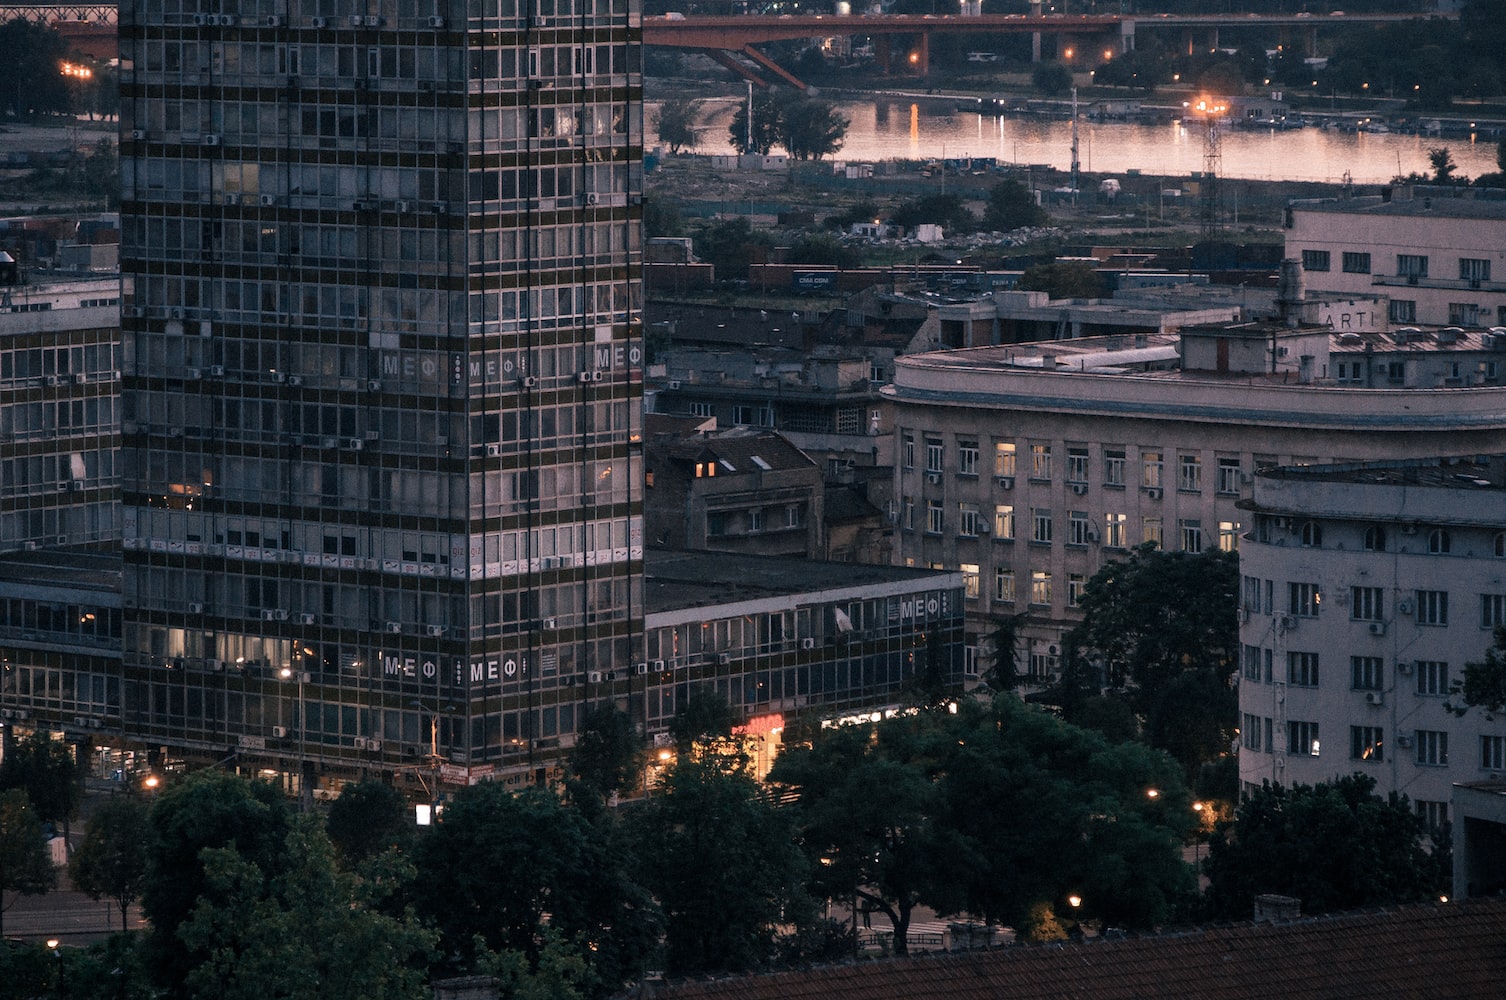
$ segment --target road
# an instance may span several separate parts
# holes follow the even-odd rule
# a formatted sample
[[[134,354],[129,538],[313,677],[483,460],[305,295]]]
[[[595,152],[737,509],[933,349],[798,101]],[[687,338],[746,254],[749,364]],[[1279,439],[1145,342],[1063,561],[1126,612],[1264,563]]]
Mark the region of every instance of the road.
[[[115,905],[107,900],[96,902],[83,893],[69,889],[61,889],[39,896],[18,896],[13,893],[5,893],[4,934],[6,938],[41,942],[54,937],[67,944],[77,945],[103,939],[120,929],[120,914]],[[146,925],[136,905],[128,909],[128,926],[134,930],[144,929]]]

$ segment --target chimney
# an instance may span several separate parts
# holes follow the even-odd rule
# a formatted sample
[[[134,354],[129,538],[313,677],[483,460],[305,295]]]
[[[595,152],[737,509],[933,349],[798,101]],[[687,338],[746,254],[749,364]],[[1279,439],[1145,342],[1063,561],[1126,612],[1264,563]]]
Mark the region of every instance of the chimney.
[[[1300,899],[1274,894],[1262,894],[1256,896],[1254,902],[1254,923],[1266,922],[1277,923],[1295,920],[1301,917],[1301,906]]]
[[[1277,292],[1278,315],[1287,327],[1294,328],[1300,324],[1301,305],[1305,299],[1305,275],[1299,258],[1286,258],[1281,263]]]

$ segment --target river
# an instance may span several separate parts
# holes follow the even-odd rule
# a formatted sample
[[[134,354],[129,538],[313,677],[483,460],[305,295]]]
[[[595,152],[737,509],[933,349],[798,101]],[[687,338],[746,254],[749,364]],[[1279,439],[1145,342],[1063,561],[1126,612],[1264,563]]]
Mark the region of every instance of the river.
[[[1002,162],[1045,164],[1068,170],[1071,159],[1071,122],[1037,117],[1001,117],[954,110],[953,99],[884,97],[862,101],[838,101],[837,109],[852,122],[839,158],[846,160],[920,159],[959,157],[992,157]],[[1341,131],[1310,127],[1282,131],[1221,128],[1222,176],[1230,178],[1340,182],[1346,177],[1358,184],[1383,183],[1400,174],[1429,171],[1428,148],[1447,145],[1461,175],[1473,176],[1497,170],[1494,138]],[[1132,169],[1149,176],[1187,176],[1204,168],[1204,130],[1200,123],[1152,125],[1079,121],[1079,159],[1084,172],[1121,173]],[[705,124],[696,151],[705,154],[730,152],[726,128],[739,102],[727,97],[705,102]]]

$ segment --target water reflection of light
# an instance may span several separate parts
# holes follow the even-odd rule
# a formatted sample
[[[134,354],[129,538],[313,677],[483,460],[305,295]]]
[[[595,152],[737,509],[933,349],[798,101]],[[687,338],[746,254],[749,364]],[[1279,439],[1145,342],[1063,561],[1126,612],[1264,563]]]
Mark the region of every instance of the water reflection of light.
[[[918,150],[919,144],[919,109],[917,104],[913,103],[910,106],[909,129],[909,134],[912,151]]]

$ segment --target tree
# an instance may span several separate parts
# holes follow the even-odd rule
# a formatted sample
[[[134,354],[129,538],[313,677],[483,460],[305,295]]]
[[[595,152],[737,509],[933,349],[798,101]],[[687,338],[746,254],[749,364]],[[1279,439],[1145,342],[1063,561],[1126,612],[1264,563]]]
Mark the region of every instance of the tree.
[[[345,866],[350,868],[391,848],[404,849],[411,838],[412,829],[408,819],[409,811],[402,795],[394,788],[378,780],[367,779],[346,785],[331,807],[326,819],[327,835]]]
[[[832,234],[816,232],[802,235],[787,252],[786,259],[790,263],[834,266],[840,268],[850,268],[858,266],[861,261],[857,251]]]
[[[1442,185],[1455,183],[1457,179],[1453,176],[1458,166],[1454,162],[1450,150],[1446,147],[1431,147],[1427,150],[1430,165],[1434,173],[1434,183]]]
[[[729,124],[729,144],[741,153],[755,153],[767,155],[774,146],[780,142],[779,123],[779,105],[771,93],[766,90],[755,94],[752,103],[753,126],[750,144],[748,128],[748,105],[743,102]]]
[[[0,766],[0,789],[18,788],[24,790],[40,820],[61,828],[66,840],[71,832],[71,819],[76,816],[83,799],[83,771],[76,760],[71,746],[44,733],[36,733],[16,744]]]
[[[754,230],[746,218],[738,217],[711,222],[695,233],[694,242],[696,255],[702,260],[713,264],[718,280],[747,279],[755,248],[772,246],[772,240],[766,232]]]
[[[95,900],[109,898],[120,910],[123,932],[127,930],[128,907],[140,897],[147,876],[148,846],[151,830],[147,806],[138,799],[121,796],[112,798],[97,807],[88,821],[83,840],[70,862],[70,874],[74,885]]]
[[[1006,179],[993,186],[990,190],[982,225],[986,230],[1007,232],[1024,227],[1045,225],[1050,219],[1036,202],[1031,192],[1017,181]]]
[[[1191,870],[1181,859],[1181,843],[1194,825],[1191,800],[1175,763],[1163,753],[1132,743],[1111,745],[1101,736],[1074,726],[1007,695],[999,695],[987,710],[964,705],[956,716],[940,716],[943,737],[932,744],[944,805],[942,820],[970,843],[969,864],[955,866],[966,911],[1018,928],[1051,924],[1042,905],[1057,913],[1069,895],[1081,896],[1080,914],[1118,926],[1147,929],[1170,918],[1195,889]]]
[[[784,101],[780,104],[777,130],[780,143],[793,159],[800,161],[818,159],[841,150],[851,120],[840,114],[832,103],[799,96]]]
[[[1020,630],[1028,620],[1028,614],[1019,614],[996,618],[988,638],[988,644],[992,650],[991,668],[986,678],[989,685],[996,691],[1012,690],[1020,681],[1024,675],[1019,671],[1017,662]]]
[[[767,777],[770,784],[796,796],[794,808],[801,839],[813,874],[812,888],[824,898],[851,899],[854,904],[885,913],[894,929],[894,953],[907,954],[907,936],[913,910],[920,903],[942,897],[946,868],[960,867],[966,851],[935,822],[941,792],[925,769],[903,752],[909,742],[881,740],[893,727],[879,730],[879,740],[870,726],[850,726],[822,734],[811,746],[786,748]]]
[[[1425,821],[1411,809],[1405,797],[1392,792],[1386,799],[1374,794],[1375,780],[1359,773],[1314,785],[1279,786],[1266,782],[1239,807],[1232,824],[1221,824],[1212,835],[1204,868],[1209,880],[1206,899],[1215,917],[1249,920],[1256,894],[1276,893],[1299,898],[1306,914],[1422,901],[1447,890],[1449,877],[1438,854],[1430,855],[1424,847],[1428,832]]]
[[[713,760],[681,759],[666,779],[664,791],[629,815],[630,833],[636,843],[653,847],[637,853],[641,879],[659,901],[665,920],[665,971],[674,975],[745,971],[763,966],[775,952],[778,926],[804,923],[814,912],[802,888],[807,868],[795,840],[790,817],[777,809],[751,777],[741,772],[728,773]]]
[[[0,23],[0,65],[7,69],[0,77],[0,113],[24,119],[51,114],[66,114],[69,108],[69,96],[65,82],[57,68],[67,53],[67,44],[53,29],[23,18]]]
[[[643,200],[643,226],[645,238],[680,236],[685,230],[684,218],[675,204],[662,196],[651,193],[646,193]]]
[[[895,209],[891,216],[891,222],[905,229],[912,229],[916,226],[927,223],[940,224],[948,233],[965,233],[975,231],[979,221],[964,204],[960,195],[950,194],[929,195],[903,203]]]
[[[1449,693],[1461,702],[1456,708],[1450,703],[1444,704],[1461,717],[1472,707],[1479,707],[1491,715],[1506,709],[1506,627],[1498,625],[1494,631],[1492,644],[1486,649],[1483,661],[1465,663],[1462,680],[1453,682]]]
[[[1092,662],[1102,666],[1107,687],[1128,688],[1137,712],[1149,713],[1171,681],[1188,669],[1208,669],[1225,682],[1234,670],[1238,636],[1236,617],[1238,570],[1235,554],[1215,550],[1197,554],[1158,551],[1148,544],[1131,551],[1128,559],[1106,564],[1087,583],[1082,600],[1083,621],[1072,630],[1070,643]]]
[[[580,721],[578,739],[567,761],[567,768],[580,784],[605,799],[617,792],[639,785],[645,762],[643,743],[630,716],[606,700],[585,710]]]
[[[1102,297],[1107,291],[1106,285],[1093,266],[1082,262],[1055,262],[1027,267],[1016,286],[1023,290],[1038,290],[1047,292],[1050,299],[1089,299]]]
[[[14,789],[0,793],[0,940],[4,937],[3,914],[10,904],[3,899],[6,894],[35,895],[43,894],[56,886],[57,877],[48,852],[41,822],[23,791]]]
[[[1039,63],[1032,72],[1032,84],[1035,89],[1049,97],[1059,96],[1071,88],[1073,80],[1070,70],[1059,62]]]
[[[666,100],[660,107],[654,119],[657,137],[669,147],[671,154],[678,155],[683,148],[696,146],[698,138],[697,122],[700,118],[703,101],[695,99],[691,100]]]
[[[605,823],[593,827],[581,810],[567,806],[550,790],[532,786],[516,793],[499,784],[485,784],[461,790],[447,807],[443,822],[420,841],[416,853],[420,909],[439,931],[443,954],[459,956],[462,969],[487,952],[517,952],[535,969],[541,960],[546,925],[583,953],[591,968],[594,987],[608,993],[642,970],[658,926],[658,913],[649,895],[629,877],[620,842]]]
[[[709,687],[702,686],[695,688],[682,700],[668,726],[669,735],[676,745],[681,755],[691,754],[696,744],[705,742],[720,743],[730,739],[737,717],[728,702]]]
[[[193,995],[245,1000],[279,997],[289,1000],[415,1000],[428,995],[416,958],[428,956],[435,934],[421,926],[411,912],[399,918],[383,914],[371,904],[389,885],[357,879],[336,867],[333,848],[315,816],[301,816],[286,838],[280,871],[270,873],[231,846],[204,850],[204,891],[178,933],[182,943],[202,958],[187,974],[186,984]]]
[[[267,782],[253,782],[221,771],[207,770],[190,774],[185,780],[161,793],[149,814],[153,831],[147,877],[141,896],[142,910],[152,926],[147,946],[159,980],[179,993],[189,971],[209,958],[206,954],[183,944],[178,937],[179,927],[188,920],[208,886],[203,853],[208,848],[231,848],[268,878],[280,874],[290,822],[289,806],[279,790]]]

